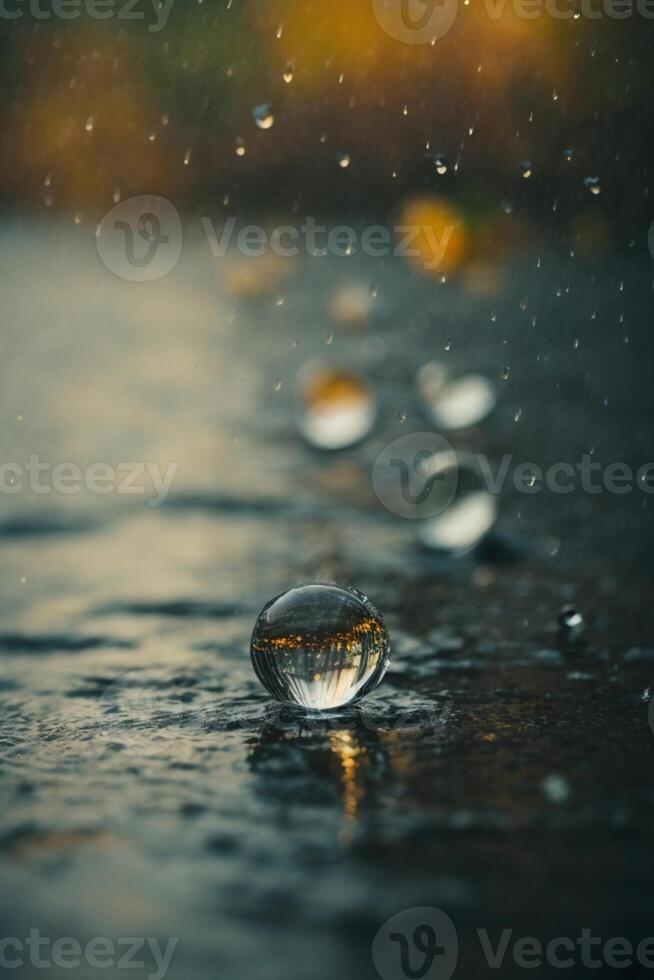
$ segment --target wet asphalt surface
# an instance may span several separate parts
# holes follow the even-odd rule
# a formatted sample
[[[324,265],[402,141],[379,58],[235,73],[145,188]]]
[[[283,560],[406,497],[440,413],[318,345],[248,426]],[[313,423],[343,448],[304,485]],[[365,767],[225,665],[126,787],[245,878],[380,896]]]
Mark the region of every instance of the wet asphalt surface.
[[[485,962],[476,930],[487,929],[495,946],[504,928],[518,937],[625,936],[635,943],[652,934],[652,731],[648,718],[654,674],[650,497],[644,491],[526,495],[506,481],[496,530],[475,553],[455,560],[421,551],[411,525],[383,508],[371,489],[370,467],[387,442],[408,432],[430,430],[411,386],[416,368],[432,357],[497,378],[501,401],[492,419],[449,440],[461,448],[544,466],[582,458],[637,467],[652,460],[651,310],[654,267],[648,255],[609,255],[593,266],[544,250],[508,262],[499,293],[480,297],[455,281],[441,285],[419,279],[397,260],[305,259],[264,280],[258,296],[239,296],[232,275],[195,242],[170,277],[142,287],[123,282],[99,264],[89,229],[24,223],[2,227],[0,249],[5,315],[0,391],[4,460],[23,464],[34,452],[47,461],[178,464],[172,492],[159,507],[145,495],[0,493],[0,666],[1,918],[3,936],[96,937],[177,937],[170,980],[305,980],[375,978],[371,943],[386,920],[405,909],[431,905],[447,913],[459,934],[458,976],[524,976],[509,952],[499,972]],[[380,689],[364,704],[321,720],[273,705],[252,674],[248,652],[251,628],[264,602],[293,585],[329,580],[362,589],[383,613],[393,642],[393,665]],[[380,398],[379,424],[363,445],[339,454],[320,454],[301,443],[295,425],[294,379],[303,363],[317,357],[361,370]],[[332,292],[350,280],[379,287],[367,330],[338,329],[327,313]],[[583,612],[587,628],[576,643],[560,633],[558,613],[569,602]],[[97,971],[51,967],[50,975],[90,977]],[[126,974],[114,964],[99,972],[108,979]],[[131,977],[153,974],[152,958]],[[534,976],[560,975],[545,965]]]

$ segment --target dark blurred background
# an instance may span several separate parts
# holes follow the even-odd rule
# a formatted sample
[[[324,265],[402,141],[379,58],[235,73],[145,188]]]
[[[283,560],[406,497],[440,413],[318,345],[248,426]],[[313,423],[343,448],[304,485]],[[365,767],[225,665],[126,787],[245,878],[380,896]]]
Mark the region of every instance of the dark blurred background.
[[[2,133],[0,195],[4,206],[95,219],[119,200],[140,193],[162,194],[184,210],[221,209],[227,195],[230,214],[256,207],[270,212],[390,214],[409,194],[435,192],[453,199],[464,215],[470,242],[552,234],[584,251],[597,251],[646,236],[654,119],[651,68],[654,28],[635,8],[629,18],[587,17],[588,3],[569,19],[522,19],[508,3],[495,18],[481,2],[462,3],[453,29],[433,45],[406,45],[387,36],[376,21],[369,0],[340,3],[288,0],[174,3],[165,27],[159,31],[149,3],[135,8],[144,20],[37,20],[27,12],[15,21],[0,20],[0,70]],[[276,124],[267,132],[254,127],[251,110],[262,102],[271,104]],[[448,172],[439,175],[433,163],[436,153],[448,158]],[[601,193],[592,193],[583,181],[597,177]],[[347,169],[337,163],[342,152],[352,157]],[[532,175],[525,180],[523,162],[532,164]]]

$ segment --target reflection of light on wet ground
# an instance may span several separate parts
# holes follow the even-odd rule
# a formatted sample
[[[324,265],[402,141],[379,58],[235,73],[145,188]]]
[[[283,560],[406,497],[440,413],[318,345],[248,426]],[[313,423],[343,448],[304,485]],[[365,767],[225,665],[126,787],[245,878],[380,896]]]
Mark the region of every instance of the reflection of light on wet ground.
[[[342,265],[308,262],[278,309],[269,291],[242,302],[225,294],[212,261],[191,250],[168,279],[141,288],[108,274],[77,230],[25,226],[0,233],[7,315],[0,378],[0,411],[7,422],[3,458],[23,460],[33,451],[54,461],[180,460],[179,483],[162,509],[131,497],[0,495],[1,673],[0,754],[4,796],[0,912],[13,936],[47,922],[49,935],[69,935],[71,921],[89,935],[180,935],[180,950],[169,979],[214,978],[218,959],[225,973],[260,980],[288,980],[288,962],[300,977],[313,977],[319,961],[326,976],[343,976],[352,959],[351,922],[382,922],[393,908],[414,906],[416,881],[426,881],[429,902],[439,902],[446,864],[463,908],[478,879],[481,852],[496,871],[497,845],[519,866],[512,828],[548,834],[549,808],[540,784],[553,770],[550,748],[560,739],[573,792],[556,828],[602,839],[608,878],[624,858],[624,842],[615,840],[616,815],[636,840],[642,824],[642,717],[632,709],[648,686],[647,663],[622,655],[631,647],[647,649],[649,585],[633,557],[644,545],[642,500],[627,496],[614,508],[595,498],[561,504],[540,498],[530,515],[525,500],[508,497],[508,523],[562,542],[529,565],[495,565],[422,561],[413,539],[416,524],[376,511],[368,472],[395,417],[397,389],[452,335],[452,348],[476,364],[509,364],[524,414],[516,427],[513,404],[488,427],[494,448],[568,458],[578,449],[578,426],[552,428],[547,415],[536,410],[543,391],[563,418],[579,415],[578,364],[562,342],[557,285],[570,279],[582,322],[589,277],[577,267],[507,268],[507,305],[492,336],[479,329],[480,301],[418,276],[408,282],[404,263],[384,265],[384,337],[373,356],[360,335],[337,330],[329,351],[370,381],[381,406],[379,433],[347,456],[347,472],[300,445],[288,392],[303,362],[325,356],[325,310]],[[263,602],[297,582],[314,580],[318,569],[366,587],[413,644],[378,693],[383,704],[338,725],[334,742],[305,730],[264,732],[272,707],[252,673],[247,649],[253,621]],[[597,318],[582,347],[593,364],[583,439],[616,459],[643,454],[648,437],[635,423],[646,417],[647,368],[634,303],[630,346],[613,329],[630,294],[616,292],[615,320]],[[156,739],[165,751],[139,755],[109,743],[98,731],[97,706],[108,686],[130,670],[172,671],[171,691],[182,697],[201,691],[210,701],[195,728],[181,718],[125,727],[124,738]],[[537,655],[557,635],[557,612],[584,592],[605,611],[573,656],[584,661],[571,670],[566,658]],[[583,856],[567,846],[560,865],[571,877],[571,901],[588,899]],[[604,744],[602,780],[580,780],[599,727],[614,736]],[[540,361],[524,346],[520,301],[526,294],[538,325]],[[439,730],[430,706],[451,697],[457,722]],[[513,889],[500,895],[499,922],[517,921]],[[597,276],[592,306],[610,310],[613,296]],[[10,846],[22,831],[28,869],[13,859]],[[337,839],[374,857],[354,861]],[[457,643],[432,634],[450,623]],[[622,589],[620,571],[629,561],[629,589]],[[615,372],[617,344],[625,370]],[[533,874],[550,874],[537,858]]]
[[[346,821],[349,825],[356,823],[359,805],[363,790],[357,783],[357,773],[360,750],[353,735],[345,730],[338,730],[329,733],[329,742],[332,750],[337,756],[341,766],[342,780],[343,809]]]

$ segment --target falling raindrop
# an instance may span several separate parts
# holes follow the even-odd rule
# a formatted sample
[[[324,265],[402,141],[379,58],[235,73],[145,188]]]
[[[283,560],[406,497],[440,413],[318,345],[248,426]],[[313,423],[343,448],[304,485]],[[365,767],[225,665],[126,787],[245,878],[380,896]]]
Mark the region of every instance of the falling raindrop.
[[[390,663],[390,639],[381,617],[368,598],[355,590],[329,585],[310,585],[291,590],[268,603],[257,620],[251,640],[251,656],[255,673],[268,692],[278,700],[299,705],[312,710],[328,710],[359,701],[380,684]]]
[[[93,117],[88,117],[85,124],[85,128],[86,132],[92,132],[94,128],[94,121]]]
[[[528,179],[532,176],[533,168],[531,162],[527,161],[523,161],[520,165],[520,168],[523,179]]]
[[[277,393],[281,391],[283,387],[283,383],[280,379],[276,380],[273,386],[275,392]]]
[[[307,366],[300,374],[297,413],[297,423],[302,436],[315,448],[326,450],[341,450],[357,444],[369,434],[375,423],[377,410],[372,392],[366,381],[352,371],[321,364]]]
[[[346,169],[350,166],[351,158],[349,154],[341,150],[338,155],[338,161],[339,165],[342,169]]]
[[[236,143],[236,155],[240,157],[245,156],[246,152],[246,147],[244,141],[241,137],[238,137]]]
[[[596,196],[601,193],[601,187],[599,177],[593,176],[588,176],[584,181],[584,185],[592,194]]]
[[[505,366],[502,370],[500,376],[503,381],[508,382],[510,378],[511,371],[510,366]]]
[[[293,80],[294,74],[294,70],[293,63],[289,60],[286,64],[283,74],[283,79],[286,84],[290,84]]]
[[[257,127],[262,130],[267,130],[271,129],[275,122],[275,118],[269,103],[262,103],[254,108],[252,112],[253,119]]]

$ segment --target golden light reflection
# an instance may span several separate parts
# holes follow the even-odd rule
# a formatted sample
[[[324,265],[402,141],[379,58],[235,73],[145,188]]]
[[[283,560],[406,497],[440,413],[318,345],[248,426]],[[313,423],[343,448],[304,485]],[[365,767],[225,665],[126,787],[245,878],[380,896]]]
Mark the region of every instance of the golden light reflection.
[[[356,823],[360,804],[364,794],[364,790],[357,780],[357,774],[360,766],[362,751],[351,732],[344,730],[336,730],[329,733],[330,748],[338,759],[341,771],[341,779],[343,806],[346,823],[352,825]]]
[[[371,637],[370,644],[374,645],[384,640],[386,633],[382,624],[374,617],[363,617],[346,632],[332,630],[326,638],[315,635],[295,635],[289,634],[276,637],[266,636],[263,643],[253,640],[252,649],[263,655],[268,655],[272,652],[283,652],[295,650],[311,651],[318,654],[323,653],[330,659],[335,651],[361,657],[362,640]]]
[[[401,210],[399,225],[412,230],[412,240],[407,242],[407,257],[412,266],[420,273],[429,277],[439,277],[454,271],[463,263],[468,250],[468,235],[463,216],[452,203],[442,198],[434,197],[423,197],[408,201]]]
[[[357,374],[341,369],[328,369],[312,372],[307,378],[307,382],[303,391],[303,397],[307,407],[314,411],[333,409],[337,405],[348,403],[357,403],[368,400],[370,396],[368,387]]]

